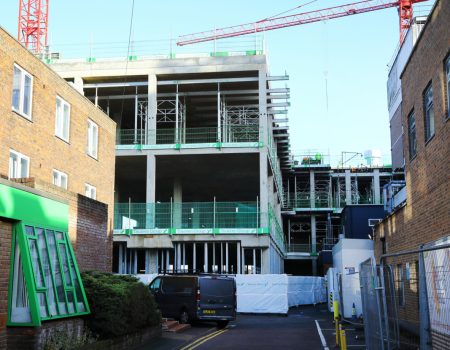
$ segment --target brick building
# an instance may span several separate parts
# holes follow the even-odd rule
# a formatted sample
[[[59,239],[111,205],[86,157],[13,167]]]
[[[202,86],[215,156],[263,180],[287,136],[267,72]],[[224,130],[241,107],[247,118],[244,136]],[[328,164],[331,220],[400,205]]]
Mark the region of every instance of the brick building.
[[[425,244],[433,242],[450,235],[450,179],[449,175],[450,139],[450,0],[437,0],[420,34],[400,76],[402,100],[401,105],[402,124],[404,129],[403,150],[405,157],[406,203],[397,207],[392,213],[377,226],[375,234],[376,240],[376,255],[378,261],[381,255],[416,249]],[[418,254],[389,259],[389,263],[394,267],[394,282],[398,305],[399,319],[403,321],[403,326],[417,332],[419,326],[418,305]]]
[[[0,348],[42,347],[42,329],[80,323],[75,319],[65,319],[89,312],[80,278],[80,271],[91,269],[111,271],[112,255],[113,190],[115,160],[114,147],[116,126],[114,122],[0,27],[0,139]]]

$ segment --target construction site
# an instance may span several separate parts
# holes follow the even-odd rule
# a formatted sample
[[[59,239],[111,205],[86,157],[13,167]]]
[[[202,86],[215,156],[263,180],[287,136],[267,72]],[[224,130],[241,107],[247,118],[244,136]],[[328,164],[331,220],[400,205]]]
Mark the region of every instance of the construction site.
[[[446,288],[450,288],[449,257],[450,246],[448,205],[450,196],[448,175],[450,100],[450,0],[368,0],[324,8],[312,1],[259,21],[171,37],[169,52],[153,54],[139,49],[139,40],[134,41],[135,4],[132,0],[128,42],[111,55],[116,43],[106,45],[103,52],[90,46],[88,54],[65,55],[64,44],[55,51],[48,41],[49,0],[19,0],[19,28],[17,38],[0,27],[0,82],[8,103],[0,104],[0,166],[0,251],[6,262],[0,270],[0,292],[7,296],[0,300],[0,349],[27,347],[41,349],[52,327],[66,327],[64,317],[74,316],[69,327],[80,330],[84,323],[77,320],[90,314],[90,294],[84,290],[83,273],[96,270],[106,274],[135,276],[148,287],[156,275],[210,275],[216,278],[234,278],[234,295],[237,313],[289,315],[292,307],[319,303],[333,313],[334,334],[316,324],[322,349],[335,337],[338,348],[347,349],[339,326],[365,329],[363,343],[353,340],[351,345],[374,349],[444,349],[450,336]],[[372,133],[368,121],[358,120],[361,126],[345,125],[338,129],[328,116],[332,81],[324,67],[324,98],[316,113],[304,117],[291,112],[293,100],[309,99],[291,91],[297,84],[278,61],[273,70],[265,32],[313,23],[326,23],[340,18],[392,9],[397,9],[398,41],[385,78],[386,118],[375,122],[390,130],[390,154],[382,153],[384,139],[377,145],[360,143]],[[313,149],[303,144],[309,131],[302,123],[321,114],[326,116],[316,124],[319,136]],[[330,149],[328,139],[347,139],[355,149]],[[199,338],[191,344],[194,348],[204,343]],[[20,338],[29,329],[30,341]],[[420,2],[429,6],[419,13]],[[312,5],[313,10],[298,9]],[[236,41],[248,35],[248,41]],[[14,330],[23,325],[24,332]]]

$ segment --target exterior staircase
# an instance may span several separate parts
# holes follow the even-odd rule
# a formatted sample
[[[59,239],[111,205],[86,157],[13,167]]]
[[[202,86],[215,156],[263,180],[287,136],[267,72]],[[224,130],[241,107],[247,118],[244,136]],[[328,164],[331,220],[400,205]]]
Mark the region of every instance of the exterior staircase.
[[[181,324],[177,321],[172,319],[163,318],[162,321],[162,330],[166,332],[179,333],[187,329],[191,328],[191,324]]]

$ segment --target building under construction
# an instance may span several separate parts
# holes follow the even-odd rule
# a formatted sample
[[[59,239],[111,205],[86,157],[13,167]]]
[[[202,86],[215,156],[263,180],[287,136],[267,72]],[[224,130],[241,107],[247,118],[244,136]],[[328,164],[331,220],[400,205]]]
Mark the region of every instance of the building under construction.
[[[248,51],[238,55],[215,53],[207,57],[192,57],[153,59],[141,59],[133,56],[126,59],[108,60],[92,59],[81,62],[56,62],[50,65],[77,89],[111,117],[117,124],[114,225],[114,271],[121,273],[152,273],[168,271],[196,271],[226,273],[283,273],[285,250],[280,209],[284,200],[281,168],[290,168],[289,138],[286,125],[289,90],[285,87],[277,87],[277,81],[288,80],[287,76],[270,76],[265,55],[256,51]]]

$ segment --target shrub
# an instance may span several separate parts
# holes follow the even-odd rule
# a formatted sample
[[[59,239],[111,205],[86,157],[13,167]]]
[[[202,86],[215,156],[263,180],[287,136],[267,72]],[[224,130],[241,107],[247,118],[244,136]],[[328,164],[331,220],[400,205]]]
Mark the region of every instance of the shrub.
[[[159,325],[161,321],[161,316],[153,297],[148,288],[134,277],[89,271],[82,274],[82,279],[91,311],[91,315],[87,316],[87,324],[90,329],[102,338],[109,338],[119,336],[136,332],[143,328]]]

